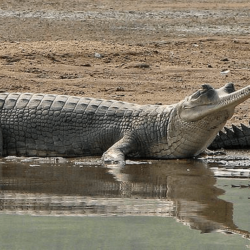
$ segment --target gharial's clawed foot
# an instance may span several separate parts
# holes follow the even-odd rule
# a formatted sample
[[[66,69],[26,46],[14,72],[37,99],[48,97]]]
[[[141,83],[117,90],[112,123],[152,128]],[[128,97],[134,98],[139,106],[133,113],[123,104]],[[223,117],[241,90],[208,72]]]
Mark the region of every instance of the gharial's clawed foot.
[[[114,152],[114,150],[110,151],[107,151],[103,154],[102,159],[103,164],[106,165],[117,165],[122,166],[120,165],[125,165],[125,161],[124,156],[122,153],[118,152]]]
[[[226,152],[222,150],[214,151],[207,149],[203,152],[203,153],[198,156],[202,156],[204,157],[209,156],[215,156],[226,155]]]

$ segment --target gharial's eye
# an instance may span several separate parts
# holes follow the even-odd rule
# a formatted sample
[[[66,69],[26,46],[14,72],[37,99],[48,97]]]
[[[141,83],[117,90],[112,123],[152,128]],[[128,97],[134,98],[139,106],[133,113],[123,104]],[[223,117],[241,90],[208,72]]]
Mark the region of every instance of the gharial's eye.
[[[205,91],[213,89],[213,87],[208,84],[203,84],[202,87],[203,90]]]
[[[191,99],[197,99],[205,94],[206,95],[208,96],[206,97],[211,97],[213,95],[214,91],[213,87],[212,87],[208,84],[203,84],[201,89],[194,93],[191,97]]]
[[[193,99],[197,99],[201,94],[201,90],[199,90],[190,97]]]

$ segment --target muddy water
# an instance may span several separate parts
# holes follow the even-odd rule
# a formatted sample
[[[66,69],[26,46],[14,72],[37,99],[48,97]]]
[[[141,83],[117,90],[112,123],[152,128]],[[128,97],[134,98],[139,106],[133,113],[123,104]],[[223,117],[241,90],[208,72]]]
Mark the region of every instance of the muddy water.
[[[185,247],[185,249],[199,249],[203,243],[209,249],[246,249],[250,247],[249,235],[250,229],[250,175],[248,153],[235,156],[232,152],[230,157],[222,157],[193,160],[158,161],[134,162],[128,161],[126,166],[122,168],[111,166],[102,166],[98,158],[71,159],[55,158],[48,159],[7,157],[0,161],[0,223],[5,226],[0,229],[0,249],[68,249],[72,247],[76,249],[179,249]]]

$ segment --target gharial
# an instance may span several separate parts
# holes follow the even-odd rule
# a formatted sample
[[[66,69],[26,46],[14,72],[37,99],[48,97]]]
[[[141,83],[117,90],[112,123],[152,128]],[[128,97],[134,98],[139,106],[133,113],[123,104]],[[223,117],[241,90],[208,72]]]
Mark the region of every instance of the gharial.
[[[176,104],[170,105],[141,105],[111,100],[107,100],[61,95],[21,93],[0,93],[0,156],[12,155],[23,156],[53,156],[72,157],[102,155],[103,162],[124,163],[125,156],[132,157],[166,159],[195,157],[204,151],[213,141],[218,133],[224,126],[227,120],[232,117],[235,107],[250,97],[250,85],[237,91],[235,91],[233,83],[228,83],[223,88],[215,89],[205,83],[200,90]]]

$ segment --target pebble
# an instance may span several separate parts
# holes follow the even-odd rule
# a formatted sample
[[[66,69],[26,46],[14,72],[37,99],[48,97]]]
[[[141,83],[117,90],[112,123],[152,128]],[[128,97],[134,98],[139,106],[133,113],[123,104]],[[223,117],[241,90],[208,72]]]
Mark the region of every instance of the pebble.
[[[102,58],[102,55],[98,53],[95,53],[95,57],[98,58]]]
[[[226,69],[223,70],[219,73],[223,74],[227,74],[231,71],[230,70]]]
[[[133,67],[137,68],[149,68],[150,66],[149,65],[145,63],[140,63],[142,64],[138,64]]]
[[[124,91],[124,88],[120,86],[118,87],[117,87],[116,91]]]

